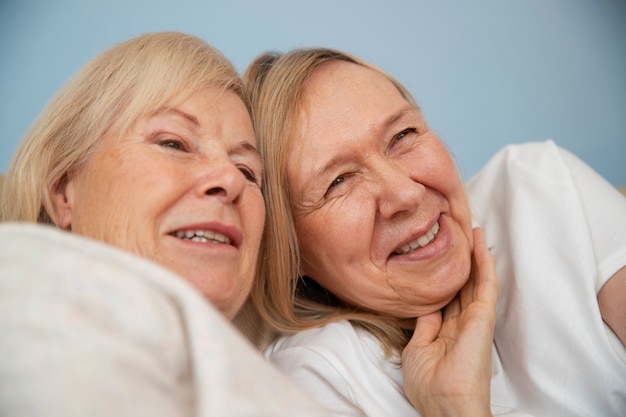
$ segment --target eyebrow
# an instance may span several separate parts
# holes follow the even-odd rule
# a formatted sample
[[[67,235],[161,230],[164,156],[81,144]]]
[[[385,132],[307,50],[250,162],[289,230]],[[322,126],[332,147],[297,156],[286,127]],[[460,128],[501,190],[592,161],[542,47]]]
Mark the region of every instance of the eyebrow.
[[[334,156],[325,164],[314,171],[307,181],[305,181],[304,185],[307,189],[310,183],[314,180],[324,175],[338,165],[344,163],[346,156],[342,154],[339,154]],[[385,129],[392,125],[406,114],[414,110],[419,112],[419,109],[410,104],[391,115],[381,123],[378,129]]]
[[[193,115],[183,111],[175,107],[165,107],[158,110],[154,113],[156,115],[166,113],[173,113],[178,115],[189,121],[196,126],[200,126],[199,120]]]
[[[199,127],[200,123],[198,119],[193,115],[174,107],[165,107],[158,110],[154,113],[155,115],[165,113],[173,113],[178,115],[190,121],[194,126]],[[236,153],[241,150],[245,152],[242,153],[251,153],[260,159],[261,159],[260,153],[256,147],[250,143],[246,141],[242,141],[233,148]]]
[[[255,146],[250,143],[246,141],[241,141],[233,149],[235,153],[251,153],[256,157],[260,159],[261,159],[261,156],[259,151]]]

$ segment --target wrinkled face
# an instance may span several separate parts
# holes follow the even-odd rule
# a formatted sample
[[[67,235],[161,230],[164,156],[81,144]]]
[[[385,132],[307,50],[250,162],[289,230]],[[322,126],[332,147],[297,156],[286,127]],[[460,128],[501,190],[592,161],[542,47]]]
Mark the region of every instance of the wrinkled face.
[[[305,89],[300,131],[296,133],[287,169],[296,229],[303,261],[303,271],[349,304],[401,318],[416,317],[439,309],[446,305],[468,279],[471,263],[472,234],[470,213],[463,186],[449,152],[428,126],[419,110],[408,103],[386,77],[365,67],[335,60],[315,70]]]
[[[243,103],[234,92],[220,92],[217,88],[198,92],[176,107],[163,109],[149,117],[139,120],[132,131],[120,137],[109,136],[102,139],[81,171],[69,175],[61,203],[56,196],[57,225],[111,244],[161,264],[181,275],[197,288],[229,318],[233,317],[250,291],[264,222],[264,205],[260,187],[262,168],[249,115]]]

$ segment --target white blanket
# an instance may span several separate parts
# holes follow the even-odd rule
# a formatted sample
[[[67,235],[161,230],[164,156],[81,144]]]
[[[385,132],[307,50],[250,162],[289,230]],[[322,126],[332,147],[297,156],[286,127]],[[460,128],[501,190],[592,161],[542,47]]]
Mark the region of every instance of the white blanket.
[[[116,417],[133,416],[318,416],[323,414],[277,371],[207,302],[183,279],[154,264],[106,245],[45,226],[6,224],[0,226],[0,416]]]

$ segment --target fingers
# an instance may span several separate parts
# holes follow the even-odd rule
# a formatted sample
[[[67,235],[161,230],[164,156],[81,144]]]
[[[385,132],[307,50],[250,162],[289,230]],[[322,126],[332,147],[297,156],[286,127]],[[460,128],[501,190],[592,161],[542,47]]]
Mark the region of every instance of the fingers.
[[[437,311],[417,318],[415,330],[412,337],[407,346],[411,348],[423,348],[429,346],[436,339],[441,328],[442,321],[441,312]]]
[[[460,302],[461,296],[457,294],[453,299],[443,310],[444,311],[443,318],[444,321],[458,316],[462,312],[461,301]],[[465,287],[461,290],[461,294],[462,293],[466,292]],[[467,286],[468,284],[464,285]]]
[[[486,243],[483,231],[480,227],[473,228],[474,243],[474,247],[473,256],[474,262],[480,266],[486,263],[492,262],[492,258]]]
[[[460,291],[456,299],[445,308],[444,320],[456,316],[469,307],[471,303],[483,297],[484,301],[491,300],[493,296],[497,294],[497,278],[492,257],[486,244],[483,232],[480,228],[473,229],[474,239],[474,247],[472,255],[472,266],[469,279]],[[485,282],[490,282],[481,290],[480,286]],[[481,291],[486,291],[486,294],[481,296]],[[494,281],[496,293],[493,292]],[[491,301],[495,302],[495,298]]]
[[[472,267],[469,280],[459,293],[456,305],[452,303],[447,307],[443,319],[447,319],[468,310],[472,304],[486,308],[489,315],[495,315],[495,310],[498,288],[498,283],[494,260],[486,244],[483,232],[479,227],[473,230],[474,236],[474,245],[472,257]]]
[[[475,285],[477,270],[476,266],[474,265],[474,261],[472,261],[472,268],[469,279],[460,291],[458,295],[458,308],[459,312],[467,308],[471,303],[474,299],[475,295]]]
[[[481,281],[481,276],[485,268],[486,256],[490,256],[481,228],[473,228],[473,239],[474,245],[472,253],[472,266],[469,279],[465,286],[460,290],[460,307],[465,310],[475,298],[478,283]]]
[[[490,415],[491,352],[495,320],[495,308],[497,293],[497,279],[494,262],[485,243],[481,229],[474,229],[474,245],[470,278],[460,292],[445,309],[445,313],[437,312],[417,318],[414,335],[402,353],[402,366],[405,390],[410,401],[422,415]]]
[[[495,304],[497,296],[498,286],[498,282],[494,260],[487,246],[482,229],[474,228],[474,263],[473,268],[476,272],[474,276],[475,282],[475,290],[473,295],[475,299]]]

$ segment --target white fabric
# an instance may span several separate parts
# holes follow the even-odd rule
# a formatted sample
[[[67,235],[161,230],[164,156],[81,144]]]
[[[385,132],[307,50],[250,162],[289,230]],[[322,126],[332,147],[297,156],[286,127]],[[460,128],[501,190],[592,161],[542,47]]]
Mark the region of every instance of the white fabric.
[[[477,220],[483,226],[487,241],[495,258],[500,284],[495,339],[495,344],[505,373],[520,407],[538,416],[626,416],[626,349],[602,320],[597,302],[597,294],[605,282],[626,263],[626,199],[613,187],[572,154],[547,141],[509,147],[490,162],[468,185]]]
[[[626,416],[626,349],[601,319],[596,298],[597,293],[610,276],[626,264],[626,198],[573,155],[547,142],[508,146],[496,155],[467,185],[476,220],[484,227],[487,242],[495,256],[500,284],[498,315],[493,353],[492,408],[494,415],[519,416]],[[336,416],[418,416],[403,394],[401,369],[385,359],[381,347],[371,334],[346,322],[338,322],[316,329],[280,338],[268,348],[265,355]]]
[[[369,332],[363,328],[352,326],[348,321],[338,321],[322,327],[282,337],[272,344],[266,351],[266,357],[289,375],[292,379],[335,416],[380,416],[399,417],[419,415],[404,396],[399,358],[390,361],[386,360],[378,340]]]
[[[201,295],[181,278],[156,265],[114,248],[45,226],[4,224],[0,230],[0,415],[15,417],[106,417],[261,416],[321,416],[322,412],[264,359]]]

